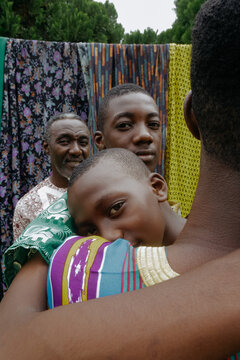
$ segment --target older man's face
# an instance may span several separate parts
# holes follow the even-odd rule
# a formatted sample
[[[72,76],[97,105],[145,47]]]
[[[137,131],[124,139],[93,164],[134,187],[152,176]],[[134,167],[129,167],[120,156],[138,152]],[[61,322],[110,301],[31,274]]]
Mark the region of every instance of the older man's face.
[[[58,120],[53,123],[50,129],[50,141],[48,145],[48,152],[51,158],[51,163],[53,175],[52,174],[54,184],[60,187],[66,187],[73,170],[81,162],[89,156],[90,148],[89,135],[89,131],[86,125],[78,119],[67,119],[65,120]]]

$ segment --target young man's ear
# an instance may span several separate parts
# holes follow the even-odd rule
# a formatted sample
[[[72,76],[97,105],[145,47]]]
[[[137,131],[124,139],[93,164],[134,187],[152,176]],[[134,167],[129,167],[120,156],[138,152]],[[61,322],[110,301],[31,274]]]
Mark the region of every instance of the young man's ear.
[[[192,104],[192,92],[190,89],[190,91],[187,95],[184,102],[184,115],[186,123],[188,128],[192,134],[196,139],[200,140],[200,134],[198,126],[195,115],[193,111]]]
[[[43,143],[43,148],[46,154],[49,155],[49,146],[47,142],[47,141],[44,140]]]
[[[106,148],[104,140],[104,136],[102,132],[100,131],[96,131],[94,135],[94,142],[98,150],[100,151]]]
[[[151,173],[149,177],[150,183],[152,187],[154,193],[158,198],[159,202],[162,202],[167,201],[168,197],[168,188],[167,184],[165,180],[160,174],[156,173]]]

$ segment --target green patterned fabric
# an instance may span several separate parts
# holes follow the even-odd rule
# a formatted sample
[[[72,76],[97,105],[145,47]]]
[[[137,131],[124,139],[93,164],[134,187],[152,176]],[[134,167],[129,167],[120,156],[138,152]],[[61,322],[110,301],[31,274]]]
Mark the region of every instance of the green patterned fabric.
[[[15,243],[8,248],[4,255],[5,267],[5,271],[4,275],[6,284],[9,287],[13,279],[24,264],[37,252],[39,252],[48,265],[53,251],[61,245],[66,238],[72,235],[75,235],[75,232],[73,220],[67,208],[67,192],[45,210],[34,220],[27,227]]]
[[[4,71],[4,67],[5,51],[6,46],[7,38],[3,37],[0,37],[0,132],[1,130],[1,125],[2,109],[3,91]]]

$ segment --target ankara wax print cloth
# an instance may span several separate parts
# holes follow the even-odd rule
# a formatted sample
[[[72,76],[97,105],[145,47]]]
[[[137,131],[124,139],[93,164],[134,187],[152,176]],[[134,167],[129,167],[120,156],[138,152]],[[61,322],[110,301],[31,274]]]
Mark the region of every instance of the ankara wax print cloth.
[[[4,78],[2,129],[0,143],[0,170],[1,230],[0,249],[1,255],[13,241],[12,217],[17,200],[45,178],[49,176],[50,170],[49,158],[44,154],[42,143],[45,124],[51,116],[61,112],[75,112],[86,120],[88,116],[88,99],[76,43],[49,42],[28,40],[8,39],[6,46]]]

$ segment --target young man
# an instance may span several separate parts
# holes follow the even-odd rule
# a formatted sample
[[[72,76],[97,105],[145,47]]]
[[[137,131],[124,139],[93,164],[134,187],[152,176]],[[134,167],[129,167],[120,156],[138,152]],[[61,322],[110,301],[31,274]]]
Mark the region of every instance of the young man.
[[[43,146],[46,152],[50,157],[52,173],[49,177],[42,181],[19,200],[14,211],[13,223],[14,241],[18,238],[30,222],[34,220],[39,214],[62,195],[66,190],[68,182],[73,170],[80,162],[88,157],[90,150],[89,131],[87,126],[77,114],[71,113],[61,113],[51,118],[48,122],[45,130]]]
[[[45,298],[47,266],[41,259],[36,258],[26,264],[17,276],[0,305],[0,344],[2,358],[32,359],[33,349],[35,359],[88,359],[136,359],[223,359],[238,351],[240,347],[240,276],[239,249],[234,253],[210,262],[178,277],[162,284],[138,291],[58,308],[45,312]],[[240,50],[240,4],[238,0],[207,0],[197,16],[193,36],[192,69],[191,76],[193,96],[188,98],[185,113],[188,125],[194,135],[200,136],[202,143],[200,178],[193,209],[189,217],[186,231],[182,233],[182,242],[196,239],[196,247],[199,247],[199,238],[208,237],[215,248],[219,238],[230,239],[230,248],[234,248],[232,241],[239,242],[239,192],[239,126],[240,68],[239,64]]]
[[[94,136],[94,140],[97,147],[100,151],[106,148],[122,148],[130,150],[138,156],[146,165],[151,172],[155,170],[159,160],[161,144],[161,127],[158,107],[149,93],[139,86],[131,83],[119,85],[113,88],[106,94],[101,103],[99,109],[97,126],[98,128]]]

